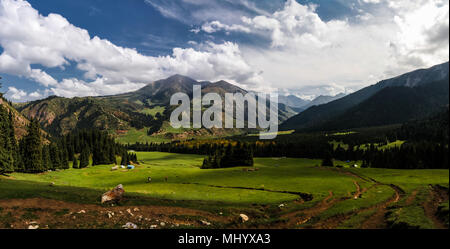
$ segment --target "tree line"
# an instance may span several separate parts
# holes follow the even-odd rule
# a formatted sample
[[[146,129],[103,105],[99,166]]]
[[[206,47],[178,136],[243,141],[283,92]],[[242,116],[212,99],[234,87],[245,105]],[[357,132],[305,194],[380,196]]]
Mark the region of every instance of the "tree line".
[[[263,141],[250,137],[236,137],[228,139],[200,140],[176,141],[169,143],[135,143],[126,147],[136,151],[154,151],[175,153],[207,155],[205,167],[213,167],[215,161],[228,157],[224,150],[229,148],[233,151],[238,151],[241,144],[246,144],[254,157],[284,157],[321,159],[329,166],[333,159],[344,161],[363,161],[363,167],[406,169],[449,169],[448,154],[448,110],[428,119],[417,121],[412,121],[400,126],[385,127],[368,129],[346,135],[331,135],[322,133],[295,134],[284,136],[280,136],[274,141]],[[401,146],[397,147],[380,148],[384,145],[397,140],[407,141]],[[339,146],[334,146],[332,142],[338,142]]]
[[[201,169],[208,169],[227,168],[239,166],[253,166],[254,164],[253,156],[253,152],[250,146],[246,143],[241,143],[239,142],[234,146],[230,144],[215,149],[214,153],[212,153],[205,158]]]

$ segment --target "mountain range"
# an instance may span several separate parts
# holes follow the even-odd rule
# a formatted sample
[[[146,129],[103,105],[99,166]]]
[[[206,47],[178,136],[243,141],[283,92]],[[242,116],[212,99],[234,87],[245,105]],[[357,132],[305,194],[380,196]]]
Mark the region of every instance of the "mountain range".
[[[325,104],[330,102],[341,98],[346,96],[346,94],[342,93],[339,94],[334,96],[329,96],[321,95],[317,97],[312,100],[308,100],[300,98],[294,95],[286,95],[288,96],[280,95],[279,98],[279,103],[281,103],[299,112],[299,113],[313,106]]]
[[[173,139],[181,137],[190,138],[203,135],[216,136],[234,135],[246,132],[245,130],[222,131],[201,129],[201,131],[184,130],[174,131],[168,123],[170,111],[174,108],[169,105],[170,98],[174,93],[181,92],[185,93],[192,97],[193,85],[201,85],[203,94],[215,92],[223,97],[225,93],[238,93],[247,94],[246,90],[224,81],[213,82],[199,81],[180,75],[175,75],[166,79],[155,81],[136,91],[127,93],[109,96],[67,98],[52,96],[45,99],[19,104],[13,104],[1,98],[0,103],[15,113],[15,125],[16,133],[19,138],[25,134],[25,128],[30,119],[37,119],[40,123],[42,128],[52,136],[64,135],[73,130],[95,128],[108,131],[112,134],[120,135],[133,130],[142,130],[140,136],[148,135],[146,131]],[[421,69],[393,78],[385,80],[348,95],[341,94],[336,96],[320,96],[312,101],[303,100],[295,96],[284,96],[280,98],[279,113],[280,130],[318,131],[323,130],[340,130],[403,123],[412,120],[425,118],[448,107],[449,99],[449,62],[426,69]],[[186,133],[178,136],[172,133]]]
[[[335,130],[393,124],[406,122],[410,120],[424,118],[447,106],[449,102],[449,63],[448,62],[426,69],[421,69],[396,77],[382,81],[374,85],[370,86],[337,100],[321,105],[313,106],[288,120],[281,125],[280,130]]]
[[[126,132],[132,129],[140,130],[146,128],[152,128],[156,132],[160,134],[165,132],[160,129],[166,127],[169,117],[165,111],[171,109],[170,104],[170,99],[173,94],[180,92],[185,93],[192,97],[193,85],[201,85],[202,89],[202,94],[211,93],[217,93],[223,97],[225,93],[239,93],[246,94],[247,91],[225,81],[213,82],[200,82],[181,75],[175,75],[166,79],[153,82],[136,91],[117,95],[110,96],[75,98],[67,98],[52,96],[43,100],[39,100],[16,106],[21,113],[28,118],[34,118],[38,120],[43,128],[48,131],[53,135],[62,135],[77,129],[95,128],[108,131],[112,133],[118,134]],[[282,122],[298,113],[291,108],[283,104],[279,104],[279,121]],[[155,130],[155,124],[158,124]]]

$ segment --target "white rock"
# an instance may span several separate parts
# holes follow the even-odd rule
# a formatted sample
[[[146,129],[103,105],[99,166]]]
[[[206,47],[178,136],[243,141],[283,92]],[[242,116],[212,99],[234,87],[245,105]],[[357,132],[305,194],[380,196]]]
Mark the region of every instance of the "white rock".
[[[137,229],[138,227],[136,224],[129,222],[127,223],[123,226],[122,227],[126,229]]]
[[[29,224],[28,229],[32,229],[32,230],[40,228],[39,227],[39,225],[30,225]]]
[[[203,220],[201,220],[201,223],[204,225],[209,226],[212,224],[210,222]]]
[[[249,217],[248,216],[244,214],[240,214],[240,217],[243,223],[247,222],[249,219]]]
[[[127,209],[126,211],[131,215],[129,216],[134,216],[134,215],[131,211],[131,209]]]

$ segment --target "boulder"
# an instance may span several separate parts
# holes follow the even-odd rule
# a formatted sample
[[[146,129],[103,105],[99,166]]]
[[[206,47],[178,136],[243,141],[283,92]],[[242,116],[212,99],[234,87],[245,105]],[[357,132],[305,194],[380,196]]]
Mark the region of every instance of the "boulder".
[[[102,205],[104,203],[114,202],[115,203],[119,202],[122,198],[125,191],[124,191],[122,183],[112,190],[107,192],[102,195],[101,201]]]
[[[27,221],[27,224],[29,224],[28,229],[34,230],[39,228],[39,224],[38,226],[37,222],[33,221],[29,223]]]
[[[243,223],[247,222],[249,219],[249,217],[248,216],[244,214],[240,214],[240,218]]]
[[[39,225],[30,225],[29,224],[28,229],[33,230],[40,228],[39,227]]]
[[[136,224],[129,222],[127,223],[123,226],[121,226],[125,229],[138,229],[138,226]]]
[[[212,224],[210,222],[203,220],[201,220],[201,223],[206,226],[210,226]]]

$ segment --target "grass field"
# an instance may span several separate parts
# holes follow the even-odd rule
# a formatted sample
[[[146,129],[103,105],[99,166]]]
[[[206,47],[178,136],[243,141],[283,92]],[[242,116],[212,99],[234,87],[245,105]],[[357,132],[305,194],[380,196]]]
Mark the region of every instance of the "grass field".
[[[274,133],[276,132],[268,132],[262,133],[263,135],[268,136],[274,135],[276,134],[277,136],[288,135],[292,134],[296,131],[294,130],[290,130],[288,131],[281,131]],[[250,134],[247,136],[254,137],[258,137],[262,134],[258,133],[254,133],[256,134]]]
[[[158,113],[162,114],[165,110],[165,107],[160,106],[156,106],[152,108],[146,108],[141,111],[141,112],[145,114],[154,116]]]
[[[36,175],[16,173],[12,175],[15,179],[20,180],[54,183],[63,186],[87,187],[102,190],[107,190],[119,184],[123,184],[129,192],[141,193],[158,198],[181,200],[206,200],[237,203],[278,203],[298,199],[297,195],[264,191],[236,189],[232,187],[239,187],[308,193],[314,193],[320,197],[327,196],[330,186],[339,196],[347,193],[348,189],[354,188],[351,177],[324,170],[313,167],[320,164],[320,160],[275,158],[255,159],[255,166],[261,170],[254,172],[246,172],[241,168],[236,168],[212,170],[200,170],[203,160],[203,156],[161,153],[157,152],[138,153],[138,157],[143,163],[134,170],[111,171],[111,166],[101,166],[91,167],[81,170],[73,169]],[[147,177],[152,177],[152,183],[147,183]],[[168,181],[164,182],[167,176]]]
[[[384,150],[393,148],[400,147],[406,142],[404,141],[398,140],[393,142],[392,142],[385,144],[387,145],[374,144],[375,148],[379,149],[380,150]],[[332,144],[335,150],[339,145],[340,147],[346,150],[347,150],[349,146],[349,145],[342,143],[344,142],[336,141],[335,140],[330,142],[330,144]],[[361,144],[363,145],[354,146],[355,151],[357,149],[366,150],[370,148],[371,144]]]
[[[330,228],[356,228],[362,226],[363,222],[391,209],[389,218],[392,224],[421,224],[420,228],[433,228],[434,224],[421,205],[427,201],[428,185],[438,185],[449,188],[449,170],[408,170],[329,168],[318,167],[320,160],[283,158],[255,158],[255,167],[259,170],[249,172],[240,167],[227,169],[205,170],[200,169],[203,160],[203,156],[152,152],[139,152],[138,157],[141,164],[134,170],[123,170],[111,171],[111,165],[95,166],[80,170],[73,169],[62,171],[39,174],[30,174],[14,173],[8,178],[0,177],[0,199],[30,198],[36,197],[81,203],[97,203],[100,194],[122,183],[133,204],[179,206],[214,211],[221,210],[226,206],[234,210],[253,210],[259,218],[252,223],[255,227],[273,225],[291,227],[308,227],[329,228],[330,224],[335,224]],[[300,202],[300,194],[310,194],[314,198],[310,201]],[[308,217],[303,224],[286,222],[288,215],[290,220],[298,220]],[[253,209],[254,205],[265,206],[265,210]],[[416,198],[412,201],[405,201],[411,194]],[[335,165],[345,165],[345,162],[335,162]],[[147,183],[147,177],[152,177],[152,183]],[[283,203],[283,210],[277,207]],[[398,199],[392,200],[397,193]]]
[[[150,143],[159,143],[170,142],[171,140],[167,138],[166,139],[163,135],[155,136],[148,136],[147,133],[147,129],[136,130],[135,128],[132,128],[124,134],[118,136],[116,140],[119,143],[126,144],[130,143],[131,144],[137,142],[135,141],[139,141],[143,143],[149,142]]]

